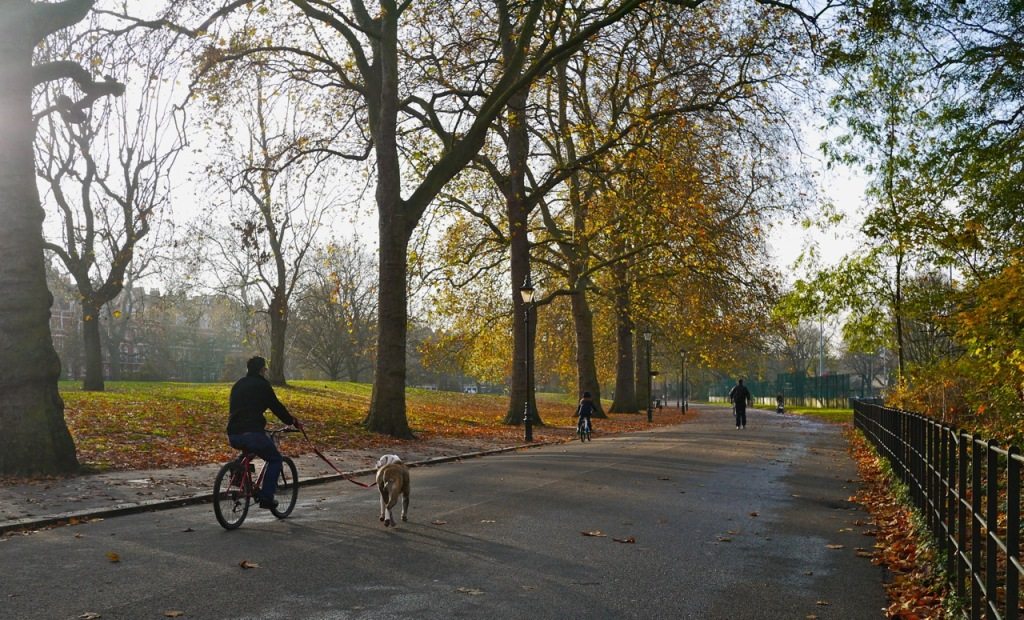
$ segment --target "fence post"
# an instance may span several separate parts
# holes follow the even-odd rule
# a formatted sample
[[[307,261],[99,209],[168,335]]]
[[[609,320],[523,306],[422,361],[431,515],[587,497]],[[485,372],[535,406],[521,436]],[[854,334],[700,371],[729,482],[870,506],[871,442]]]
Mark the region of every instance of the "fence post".
[[[940,538],[942,523],[940,519],[942,500],[943,496],[940,492],[941,479],[939,475],[941,468],[937,439],[937,424],[930,419],[927,423],[928,449],[927,471],[928,477],[928,515],[927,522],[933,538]]]
[[[1006,611],[1005,616],[1007,620],[1017,620],[1018,616],[1019,596],[1019,585],[1021,574],[1019,566],[1020,556],[1019,540],[1020,520],[1020,483],[1021,465],[1019,460],[1020,451],[1016,446],[1012,446],[1008,449],[1007,462],[1007,533],[1006,537],[1007,553],[1006,588]]]
[[[983,454],[978,441],[972,436],[971,441],[972,460],[971,465],[971,559],[970,563],[971,571],[971,620],[979,620],[981,616],[982,585],[981,581],[981,565],[983,544],[981,538],[981,523],[979,517],[981,513],[981,496],[983,491],[981,483],[981,472],[983,464]]]
[[[954,432],[950,427],[943,425],[943,462],[945,466],[946,477],[944,502],[945,512],[943,521],[946,525],[946,530],[942,539],[941,548],[944,552],[946,557],[946,574],[949,578],[953,578],[955,573],[955,552],[956,522],[955,487],[957,471],[956,450],[956,441]]]
[[[986,557],[985,576],[985,614],[987,618],[991,619],[996,617],[998,582],[998,568],[997,564],[998,554],[997,540],[998,534],[998,503],[999,475],[997,441],[990,439],[986,445],[986,505],[985,520],[986,538],[985,553]]]
[[[958,485],[957,502],[958,521],[957,542],[957,594],[961,601],[966,599],[966,565],[968,560],[967,541],[967,500],[968,448],[969,436],[962,431],[959,435],[958,454],[958,465],[959,469],[957,481]]]

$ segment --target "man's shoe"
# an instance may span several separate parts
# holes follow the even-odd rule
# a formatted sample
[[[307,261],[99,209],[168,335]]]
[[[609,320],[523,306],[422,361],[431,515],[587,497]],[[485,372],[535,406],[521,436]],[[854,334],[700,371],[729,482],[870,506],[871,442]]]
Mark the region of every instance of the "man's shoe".
[[[278,505],[278,501],[273,499],[260,499],[258,504],[260,508],[269,509],[275,509]]]

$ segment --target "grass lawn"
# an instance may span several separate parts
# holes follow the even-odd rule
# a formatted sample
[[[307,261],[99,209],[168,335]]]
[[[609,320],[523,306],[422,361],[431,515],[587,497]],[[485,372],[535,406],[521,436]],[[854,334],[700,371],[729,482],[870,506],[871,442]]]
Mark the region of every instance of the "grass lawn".
[[[77,446],[79,462],[93,469],[151,469],[219,462],[231,458],[236,453],[226,443],[227,404],[231,383],[107,382],[105,392],[83,392],[79,382],[61,382],[60,391],[65,403],[65,418]],[[368,432],[360,425],[369,408],[371,385],[324,381],[294,381],[287,387],[275,389],[280,399],[306,426],[308,434],[320,447],[341,449],[398,448],[406,442]],[[522,427],[502,424],[509,404],[507,396],[433,391],[409,388],[407,392],[407,414],[410,426],[418,438],[442,437],[484,437],[512,445],[522,439]],[[540,415],[546,426],[534,426],[534,439],[540,441],[571,437],[574,432],[575,400],[563,394],[539,394],[537,398]],[[595,430],[609,432],[636,430],[649,427],[643,414],[613,414],[607,419],[595,420]],[[655,416],[655,426],[680,423],[683,419],[678,411],[667,409]],[[309,451],[302,441],[288,439],[282,446],[285,452]],[[272,427],[277,419],[268,412],[268,422]]]
[[[823,408],[795,407],[787,406],[785,410],[787,414],[792,414],[813,417],[826,421],[834,423],[852,423],[853,419],[853,410],[848,408]]]

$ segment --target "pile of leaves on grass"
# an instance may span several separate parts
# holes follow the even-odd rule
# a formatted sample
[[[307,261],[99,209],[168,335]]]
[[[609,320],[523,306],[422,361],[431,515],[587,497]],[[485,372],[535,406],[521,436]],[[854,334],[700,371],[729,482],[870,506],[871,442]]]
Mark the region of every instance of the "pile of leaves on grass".
[[[67,423],[76,444],[80,463],[92,470],[122,470],[157,469],[222,462],[237,454],[226,444],[227,405],[231,384],[108,382],[105,392],[85,392],[69,382],[61,385]],[[276,390],[281,401],[305,424],[307,432],[320,449],[362,449],[380,452],[400,452],[403,445],[435,438],[477,439],[482,447],[522,444],[523,427],[503,424],[509,404],[507,396],[457,393],[411,389],[407,390],[407,416],[416,440],[399,440],[369,432],[361,425],[370,406],[371,386],[367,384],[317,381],[297,381]],[[538,409],[544,425],[534,427],[534,441],[569,440],[575,433],[575,402],[570,397],[539,394]],[[649,428],[645,414],[614,414],[594,422],[596,435]],[[656,410],[654,426],[677,424],[684,419],[677,409]],[[290,436],[281,444],[284,453],[294,455],[311,451],[298,436]],[[273,426],[277,419],[268,412],[269,426]]]
[[[913,510],[895,491],[891,477],[886,472],[880,458],[863,436],[852,428],[847,430],[852,455],[858,466],[861,483],[860,490],[851,500],[863,505],[873,518],[876,540],[872,563],[886,567],[892,575],[891,583],[885,584],[889,601],[886,617],[901,620],[940,619],[952,617],[943,603],[949,592],[947,584],[938,569],[938,562],[933,545],[927,543],[921,532],[915,527]]]

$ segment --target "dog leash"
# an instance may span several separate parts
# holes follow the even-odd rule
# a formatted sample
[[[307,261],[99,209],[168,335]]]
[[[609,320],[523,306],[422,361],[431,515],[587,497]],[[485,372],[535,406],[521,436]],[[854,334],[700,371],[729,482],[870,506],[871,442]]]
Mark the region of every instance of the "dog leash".
[[[331,467],[336,472],[344,479],[363,488],[370,488],[377,485],[375,481],[373,484],[365,484],[351,478],[350,475],[342,471],[321,452],[307,435],[304,427],[300,429],[306,441],[315,454]]]

